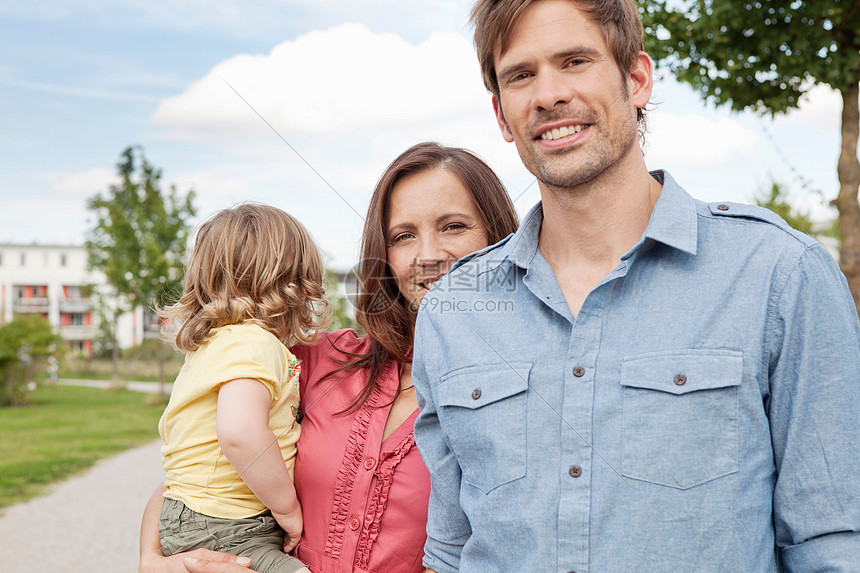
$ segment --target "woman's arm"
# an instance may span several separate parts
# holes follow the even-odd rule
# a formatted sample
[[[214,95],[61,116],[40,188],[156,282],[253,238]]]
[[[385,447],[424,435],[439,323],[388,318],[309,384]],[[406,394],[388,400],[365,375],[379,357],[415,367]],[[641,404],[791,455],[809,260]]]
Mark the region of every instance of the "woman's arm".
[[[248,573],[248,569],[244,568],[232,563],[218,562],[190,557],[186,559],[185,564],[189,573]],[[295,573],[311,573],[309,569],[305,567]]]
[[[170,557],[164,557],[161,551],[160,539],[158,525],[163,498],[164,486],[159,486],[150,499],[145,509],[141,525],[140,540],[140,556],[139,573],[186,573],[190,570],[185,567],[185,558],[198,559],[204,559],[214,563],[230,564],[235,567],[234,571],[248,573],[251,562],[249,558],[202,549],[198,549],[187,553],[178,554]]]
[[[287,534],[284,551],[289,551],[298,543],[303,527],[301,509],[292,480],[286,467],[277,439],[269,427],[269,414],[272,398],[268,388],[262,383],[253,379],[236,379],[222,385],[219,391],[216,418],[216,430],[219,443],[224,454],[243,480],[262,503],[271,510],[272,514]]]
[[[162,485],[157,488],[146,505],[141,524],[140,539],[140,571],[148,570],[146,564],[150,558],[163,557],[161,552],[160,537],[158,527],[159,517],[163,501],[163,494],[166,488]]]

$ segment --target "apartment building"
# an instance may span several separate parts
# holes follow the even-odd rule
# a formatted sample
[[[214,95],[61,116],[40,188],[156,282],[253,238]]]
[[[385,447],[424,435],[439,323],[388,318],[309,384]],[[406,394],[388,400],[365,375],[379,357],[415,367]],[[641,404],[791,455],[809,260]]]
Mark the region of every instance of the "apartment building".
[[[97,293],[106,290],[103,274],[87,271],[87,252],[83,245],[53,245],[0,243],[0,325],[7,323],[17,314],[40,314],[56,327],[69,349],[90,356],[96,338],[99,318]],[[157,332],[157,322],[141,308],[133,313],[122,313],[118,322],[118,338],[121,348],[137,344],[155,328]],[[107,307],[112,308],[112,300],[107,299]]]

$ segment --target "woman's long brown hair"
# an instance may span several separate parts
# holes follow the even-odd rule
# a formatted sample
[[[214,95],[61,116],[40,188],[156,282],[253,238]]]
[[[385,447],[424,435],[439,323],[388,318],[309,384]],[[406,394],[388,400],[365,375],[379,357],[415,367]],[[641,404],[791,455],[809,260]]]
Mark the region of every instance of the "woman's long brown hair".
[[[487,234],[489,244],[494,244],[517,230],[518,222],[517,214],[504,186],[489,166],[475,154],[462,148],[446,147],[434,142],[424,142],[407,149],[390,164],[379,180],[371,198],[363,233],[358,274],[359,288],[356,306],[356,319],[370,338],[370,350],[364,354],[350,353],[334,346],[347,357],[342,366],[328,376],[346,370],[359,369],[366,372],[366,382],[362,390],[341,414],[351,413],[362,407],[369,397],[388,363],[393,359],[400,365],[411,362],[416,311],[410,309],[399,290],[387,262],[387,234],[391,192],[400,180],[410,175],[432,169],[443,169],[456,176],[468,191]],[[476,251],[485,245],[476,245]]]

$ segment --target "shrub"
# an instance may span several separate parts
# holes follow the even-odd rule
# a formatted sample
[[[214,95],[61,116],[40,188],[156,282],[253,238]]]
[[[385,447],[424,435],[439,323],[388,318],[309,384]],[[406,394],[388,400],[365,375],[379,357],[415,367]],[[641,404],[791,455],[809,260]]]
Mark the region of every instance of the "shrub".
[[[47,357],[55,353],[60,346],[61,339],[53,330],[49,323],[41,315],[24,315],[16,317],[10,322],[0,328],[0,406],[19,405],[26,404],[32,391],[36,389],[36,378],[45,376]]]

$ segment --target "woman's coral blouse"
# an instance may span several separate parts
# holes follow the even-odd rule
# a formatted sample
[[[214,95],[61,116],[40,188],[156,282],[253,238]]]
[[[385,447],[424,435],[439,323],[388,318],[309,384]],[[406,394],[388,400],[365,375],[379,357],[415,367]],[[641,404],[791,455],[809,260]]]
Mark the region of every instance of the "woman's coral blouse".
[[[336,412],[345,409],[359,393],[365,381],[364,373],[351,371],[338,373],[318,383],[327,373],[336,370],[347,356],[337,351],[332,345],[351,353],[365,353],[369,348],[369,339],[359,338],[353,330],[323,333],[314,347],[295,346],[290,349],[302,362],[300,381],[301,404],[304,411],[295,472],[295,485],[303,509],[304,533],[295,553],[315,573],[401,573],[424,572],[422,561],[430,484],[429,474],[414,443],[413,428],[417,410],[383,442],[382,435],[390,407],[372,408],[390,402],[399,380],[396,362],[387,365],[376,388],[365,405],[355,413],[337,416]]]

